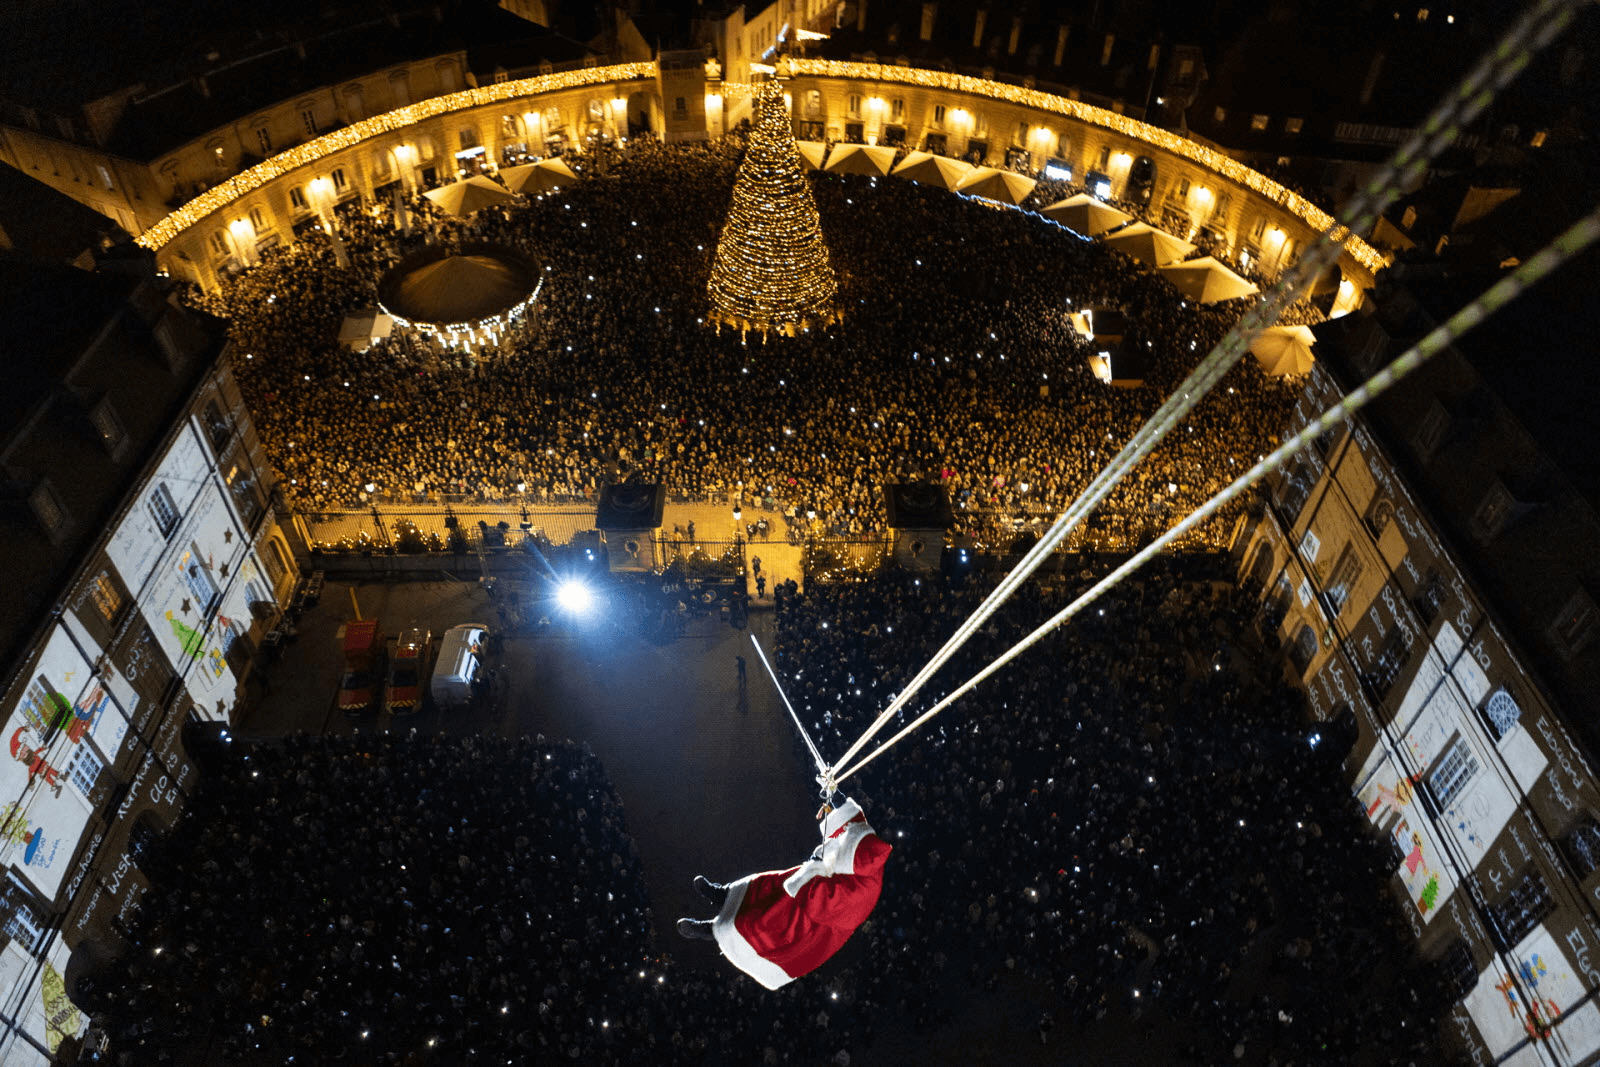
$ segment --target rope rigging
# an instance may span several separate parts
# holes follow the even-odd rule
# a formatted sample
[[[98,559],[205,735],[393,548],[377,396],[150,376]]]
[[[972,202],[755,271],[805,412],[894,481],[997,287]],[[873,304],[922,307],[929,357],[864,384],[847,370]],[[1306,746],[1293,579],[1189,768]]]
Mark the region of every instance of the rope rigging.
[[[964,685],[853,766],[851,762],[1013,594],[1132,469],[1189,413],[1248,350],[1250,340],[1309,290],[1317,276],[1337,263],[1342,240],[1353,232],[1367,232],[1403,189],[1413,186],[1433,160],[1490,104],[1497,92],[1517,76],[1536,52],[1558,37],[1572,17],[1573,0],[1542,0],[1531,6],[1372,178],[1269,292],[1253,305],[1056,521],[831,768],[822,764],[815,745],[805,737],[826,788],[844,779],[1063,622],[1177,538],[1206,519],[1305,446],[1310,427],[1285,444]],[[1596,216],[1592,213],[1405,353],[1313,423],[1319,433],[1340,422],[1501,305],[1593,241]]]

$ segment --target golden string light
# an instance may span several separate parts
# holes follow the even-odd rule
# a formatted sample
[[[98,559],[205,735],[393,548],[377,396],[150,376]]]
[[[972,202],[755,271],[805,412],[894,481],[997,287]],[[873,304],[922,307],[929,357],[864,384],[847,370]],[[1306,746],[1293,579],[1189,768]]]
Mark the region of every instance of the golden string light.
[[[821,231],[819,215],[796,148],[780,82],[774,79],[762,86],[757,119],[734,185],[728,218],[720,238],[708,286],[713,320],[743,329],[773,329],[791,334],[797,327],[830,319],[837,283]]]
[[[282,152],[218,184],[166,216],[136,239],[139,244],[155,252],[174,239],[190,226],[283,175],[371,139],[405,129],[421,121],[465,109],[499,103],[511,99],[598,84],[629,82],[656,78],[656,65],[653,61],[574,70],[482,86],[436,97],[360,121]]]
[[[886,82],[985,97],[1095,125],[1177,155],[1232,180],[1305,221],[1313,229],[1321,233],[1334,223],[1333,217],[1303,197],[1228,156],[1187,139],[1129,117],[1079,101],[1036,90],[958,74],[894,65],[787,57],[793,75]],[[1387,266],[1383,256],[1363,240],[1341,228],[1332,235],[1358,263],[1375,273]]]
[[[1220,152],[1129,117],[1062,96],[965,75],[895,65],[784,57],[778,62],[781,75],[891,83],[997,100],[1103,128],[1188,160],[1247,189],[1321,232],[1333,222],[1332,217],[1307,199]],[[654,61],[575,70],[482,86],[427,100],[358,122],[284,151],[210,189],[157,222],[136,240],[143,246],[155,251],[179,237],[186,229],[284,175],[375,138],[401,131],[419,122],[456,111],[590,85],[654,80],[657,73]],[[1357,235],[1341,232],[1344,250],[1358,263],[1375,274],[1387,265],[1384,256]],[[720,95],[729,100],[755,95],[759,87],[741,82],[720,82]]]

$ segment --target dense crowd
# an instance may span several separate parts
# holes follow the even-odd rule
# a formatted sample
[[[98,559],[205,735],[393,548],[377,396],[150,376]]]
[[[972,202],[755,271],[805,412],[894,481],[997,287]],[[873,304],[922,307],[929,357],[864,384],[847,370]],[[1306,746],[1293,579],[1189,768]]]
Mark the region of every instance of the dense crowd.
[[[738,141],[666,146],[643,140],[581,183],[526,205],[443,219],[420,197],[398,217],[391,201],[340,216],[338,244],[318,232],[272,252],[204,303],[230,319],[241,357],[237,369],[263,440],[294,504],[311,511],[365,503],[368,485],[386,500],[497,499],[533,502],[590,497],[607,480],[656,479],[681,492],[766,500],[816,513],[815,530],[856,534],[883,527],[880,485],[895,480],[941,481],[978,534],[992,517],[1057,510],[1077,492],[1241,314],[1244,303],[1191,305],[1150,269],[1038,217],[893,179],[818,177],[813,184],[840,284],[844,324],[786,339],[706,326],[705,284],[739,157]],[[480,364],[405,336],[353,353],[336,342],[344,314],[374,302],[377,280],[397,258],[431,240],[448,245],[468,239],[504,243],[545,267],[536,328]],[[1102,544],[1135,537],[1192,509],[1275,443],[1292,394],[1246,360],[1103,506],[1091,529]],[[1104,387],[1088,370],[1089,343],[1071,328],[1067,315],[1090,305],[1124,309],[1133,325],[1126,344],[1150,359],[1144,389]]]
[[[709,971],[678,961],[670,923],[652,915],[619,800],[588,750],[539,738],[311,737],[223,749],[176,837],[142,863],[153,883],[128,962],[79,997],[111,1025],[119,1063],[179,1062],[202,1043],[218,1064],[511,1062],[849,1064],[906,1055],[964,1004],[990,997],[1038,1011],[1039,1039],[1081,1049],[1141,1040],[1152,1063],[1435,1062],[1445,982],[1407,956],[1411,938],[1387,885],[1394,862],[1367,833],[1339,777],[1338,753],[1310,746],[1295,695],[1250,670],[1240,640],[1253,605],[1219,577],[1214,557],[1172,557],[1152,565],[1003,676],[929,724],[847,784],[895,850],[878,908],[835,964],[771,994],[725,965]],[[778,670],[821,747],[837,754],[975,606],[988,584],[977,576],[961,587],[909,576],[778,591]],[[1098,575],[1089,568],[1026,585],[926,690],[925,704]]]
[[[1112,590],[1072,624],[865,768],[846,787],[875,797],[874,822],[896,835],[891,886],[866,932],[869,961],[856,974],[863,1001],[934,1020],[939,983],[925,978],[965,968],[968,983],[990,987],[1011,971],[1048,990],[1058,1007],[1040,1031],[1157,1011],[1188,1029],[1174,1062],[1333,1063],[1436,1061],[1443,982],[1405,957],[1411,934],[1388,887],[1395,861],[1367,831],[1341,777],[1340,754],[1310,744],[1301,698],[1275,677],[1258,677],[1245,666],[1260,651],[1236,647],[1256,605],[1227,581],[1215,557],[1166,557]],[[978,578],[957,589],[941,581],[905,576],[779,594],[780,674],[821,750],[841,754],[990,590]],[[1089,569],[1024,586],[878,738],[884,739],[1099,578]]]

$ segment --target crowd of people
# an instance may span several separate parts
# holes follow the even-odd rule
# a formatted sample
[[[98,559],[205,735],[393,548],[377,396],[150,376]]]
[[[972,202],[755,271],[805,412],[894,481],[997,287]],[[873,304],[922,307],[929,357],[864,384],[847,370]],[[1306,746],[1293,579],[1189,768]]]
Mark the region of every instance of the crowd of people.
[[[988,988],[1012,971],[1047,989],[1058,1007],[1040,1026],[1090,1026],[1112,1013],[1121,1026],[1157,1010],[1187,1029],[1170,1062],[1399,1063],[1436,1060],[1445,983],[1405,952],[1412,935],[1389,888],[1395,860],[1368,832],[1342,778],[1341,753],[1311,744],[1302,699],[1271,671],[1272,658],[1241,644],[1257,604],[1233,585],[1217,556],[1165,557],[1116,587],[1071,624],[862,770],[847,786],[876,800],[874,820],[897,844],[890,886],[866,935],[870,948],[856,975],[861,1002],[930,1024],[938,1017],[938,975],[965,969],[968,982]],[[820,750],[841,755],[993,587],[979,575],[958,587],[935,578],[906,575],[780,592],[778,673]],[[1087,568],[1023,586],[878,738],[883,740],[1099,579],[1101,571]]]
[[[450,218],[419,197],[397,217],[391,201],[340,216],[338,240],[313,231],[201,300],[231,321],[239,380],[290,501],[309,512],[367,504],[371,493],[390,501],[493,499],[532,503],[591,498],[600,484],[632,478],[660,481],[679,493],[766,500],[816,514],[810,529],[840,536],[882,529],[882,484],[920,479],[944,484],[974,532],[994,537],[993,516],[1056,511],[1076,494],[1243,312],[1244,302],[1194,305],[1145,266],[1039,217],[898,180],[819,176],[813,186],[839,281],[843,323],[793,338],[764,338],[706,325],[706,282],[739,159],[738,140],[672,146],[644,140],[580,183],[524,205]],[[378,278],[400,257],[429,240],[447,245],[469,239],[508,245],[544,268],[535,330],[481,362],[402,334],[356,353],[336,339],[345,313],[374,303]],[[1129,540],[1192,509],[1275,444],[1294,394],[1246,360],[1102,507],[1089,532],[1103,544]],[[1119,308],[1133,325],[1125,344],[1149,357],[1145,388],[1116,390],[1095,379],[1086,360],[1094,348],[1070,326],[1069,313],[1088,307]]]
[[[879,905],[841,957],[818,974],[770,993],[732,969],[680,960],[669,917],[653,915],[621,801],[587,748],[530,737],[365,735],[219,746],[178,833],[139,861],[152,883],[126,962],[79,986],[78,999],[108,1025],[121,1064],[181,1062],[202,1046],[214,1063],[669,1063],[845,1065],[910,1055],[964,1005],[987,998],[1038,1012],[1039,1039],[1080,1051],[1136,1040],[1154,1062],[1334,1064],[1436,1060],[1446,982],[1409,958],[1410,934],[1388,885],[1394,862],[1370,836],[1339,775],[1339,754],[1310,746],[1296,695],[1253,670],[1243,636],[1254,604],[1223,580],[1214,556],[1167,557],[847,783],[894,851]],[[820,747],[837,755],[979,601],[991,582],[899,575],[799,589],[786,582],[777,595],[777,671]],[[1027,584],[924,691],[923,706],[1099,575],[1091,566]]]

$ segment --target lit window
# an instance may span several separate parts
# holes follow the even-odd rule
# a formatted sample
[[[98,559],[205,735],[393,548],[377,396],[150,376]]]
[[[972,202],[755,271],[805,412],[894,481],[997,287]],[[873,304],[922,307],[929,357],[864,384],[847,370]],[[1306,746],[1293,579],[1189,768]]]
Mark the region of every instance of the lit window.
[[[1429,788],[1439,808],[1446,809],[1477,772],[1480,765],[1464,739],[1458,736],[1428,777]]]
[[[1352,592],[1362,573],[1363,565],[1353,543],[1346,545],[1336,564],[1324,593],[1325,603],[1332,617],[1337,618],[1343,608],[1349,601]]]
[[[75,789],[86,798],[90,796],[105,765],[89,745],[81,743],[75,746],[74,756],[68,768],[68,777]]]
[[[1225,108],[1221,106],[1215,106],[1213,113],[1213,118],[1216,123],[1221,123],[1225,121],[1227,116],[1227,112]]]
[[[126,438],[126,431],[108,397],[103,397],[90,411],[91,420],[107,449],[114,452]]]
[[[107,167],[103,165],[98,165],[97,168],[102,182],[107,190],[114,190],[114,185],[111,173]]]
[[[1530,146],[1535,148],[1542,147],[1546,141],[1548,131],[1544,130],[1539,130],[1534,133],[1530,140]]]
[[[1265,131],[1269,125],[1270,116],[1266,114],[1253,114],[1251,118],[1251,129],[1254,131]]]
[[[43,481],[29,494],[29,502],[37,517],[46,530],[53,533],[61,527],[65,520],[65,514],[59,501],[48,483]]]
[[[1300,133],[1303,127],[1303,119],[1298,117],[1290,117],[1285,120],[1284,129],[1287,134],[1296,134]]]
[[[1515,502],[1510,493],[1497,478],[1489,487],[1473,516],[1472,525],[1479,538],[1486,541],[1491,540],[1504,530],[1511,518]]]
[[[101,571],[89,584],[88,593],[98,613],[106,623],[113,623],[120,613],[126,601],[109,571]]]

